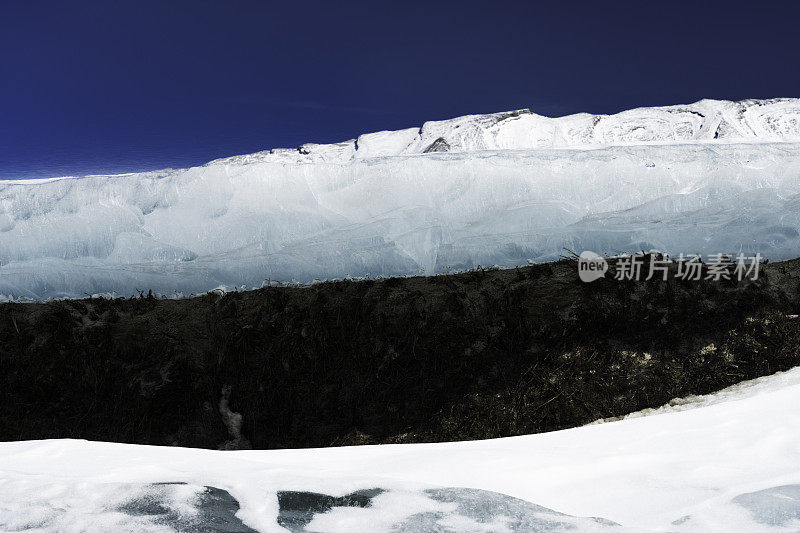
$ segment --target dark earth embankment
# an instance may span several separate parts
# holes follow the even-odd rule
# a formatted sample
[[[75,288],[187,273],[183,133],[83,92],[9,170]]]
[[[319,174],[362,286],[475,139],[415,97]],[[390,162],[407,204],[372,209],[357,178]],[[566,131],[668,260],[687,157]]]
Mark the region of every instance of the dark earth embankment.
[[[800,363],[800,260],[762,265],[760,278],[755,282],[655,280],[579,282],[575,262],[565,261],[510,270],[481,270],[445,276],[323,283],[307,288],[277,287],[181,300],[107,299],[0,305],[0,440],[68,438],[217,448],[222,445],[265,448],[474,439],[556,430],[663,404],[678,396],[708,393],[743,380],[787,369]],[[236,434],[236,412],[241,414],[241,435]]]

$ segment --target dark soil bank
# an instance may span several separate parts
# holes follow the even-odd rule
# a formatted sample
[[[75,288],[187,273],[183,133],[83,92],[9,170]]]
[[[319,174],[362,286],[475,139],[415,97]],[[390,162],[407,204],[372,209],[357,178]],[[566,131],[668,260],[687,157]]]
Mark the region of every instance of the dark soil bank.
[[[663,404],[676,397],[711,392],[734,383],[800,365],[800,260],[764,265],[755,282],[656,280],[579,282],[575,262],[564,261],[511,270],[484,270],[445,276],[323,283],[307,288],[273,288],[180,300],[145,298],[0,305],[0,440],[72,438],[183,446],[276,448],[486,438],[555,430]]]

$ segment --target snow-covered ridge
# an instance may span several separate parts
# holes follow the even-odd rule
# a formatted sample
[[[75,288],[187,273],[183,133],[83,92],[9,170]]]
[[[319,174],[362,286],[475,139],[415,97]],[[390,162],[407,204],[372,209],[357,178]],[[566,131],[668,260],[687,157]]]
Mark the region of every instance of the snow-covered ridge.
[[[632,109],[613,115],[596,115],[585,113],[556,118],[538,115],[527,109],[492,114],[464,116],[447,120],[425,122],[422,127],[365,134],[355,139],[333,144],[305,144],[295,149],[276,149],[216,160],[209,164],[246,163],[260,161],[325,163],[344,163],[359,159],[438,152],[469,152],[481,150],[525,150],[541,148],[574,148],[696,142],[800,142],[800,98],[783,98],[765,100],[746,100],[737,102],[706,99],[693,104]]]

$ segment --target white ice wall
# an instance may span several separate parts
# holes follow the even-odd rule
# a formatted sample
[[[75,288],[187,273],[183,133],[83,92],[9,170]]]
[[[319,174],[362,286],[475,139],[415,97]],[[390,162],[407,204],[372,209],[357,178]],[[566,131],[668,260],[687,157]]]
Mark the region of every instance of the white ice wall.
[[[498,122],[493,116],[465,117],[409,130],[362,135],[356,145],[309,146],[307,154],[264,154],[225,159],[187,170],[26,182],[0,182],[0,295],[39,299],[111,292],[126,295],[150,289],[163,294],[202,292],[218,286],[259,286],[266,280],[297,281],[350,276],[430,273],[496,264],[510,266],[558,258],[565,248],[610,253],[656,249],[677,253],[757,252],[774,259],[800,256],[800,142],[788,142],[798,130],[796,99],[745,105],[704,101],[687,107],[721,109],[717,115],[738,117],[735,131],[750,131],[758,142],[738,143],[709,140],[684,143],[638,144],[597,148],[529,148],[548,136],[574,135],[591,115],[550,119],[517,113]],[[603,130],[597,122],[591,138],[666,135],[665,120],[676,136],[703,131],[709,123],[694,113],[660,109],[623,112]],[[422,154],[422,146],[445,135],[451,152]],[[526,121],[546,120],[559,126],[547,131],[526,126]],[[783,142],[764,142],[782,134]]]

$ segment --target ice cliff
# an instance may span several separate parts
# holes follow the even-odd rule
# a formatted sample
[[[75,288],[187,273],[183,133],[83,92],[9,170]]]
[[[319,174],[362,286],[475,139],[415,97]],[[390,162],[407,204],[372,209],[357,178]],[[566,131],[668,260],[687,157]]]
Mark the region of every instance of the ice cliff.
[[[734,102],[705,100],[691,105],[636,109],[609,116],[582,114],[550,119],[525,110],[425,123],[421,128],[367,134],[343,143],[272,150],[217,160],[200,167],[125,175],[0,182],[0,294],[7,298],[81,297],[95,293],[133,294],[136,290],[189,294],[221,286],[261,286],[266,280],[299,281],[350,276],[428,274],[483,265],[511,266],[557,258],[565,248],[610,253],[656,249],[675,253],[756,253],[775,259],[800,256],[800,98]]]

